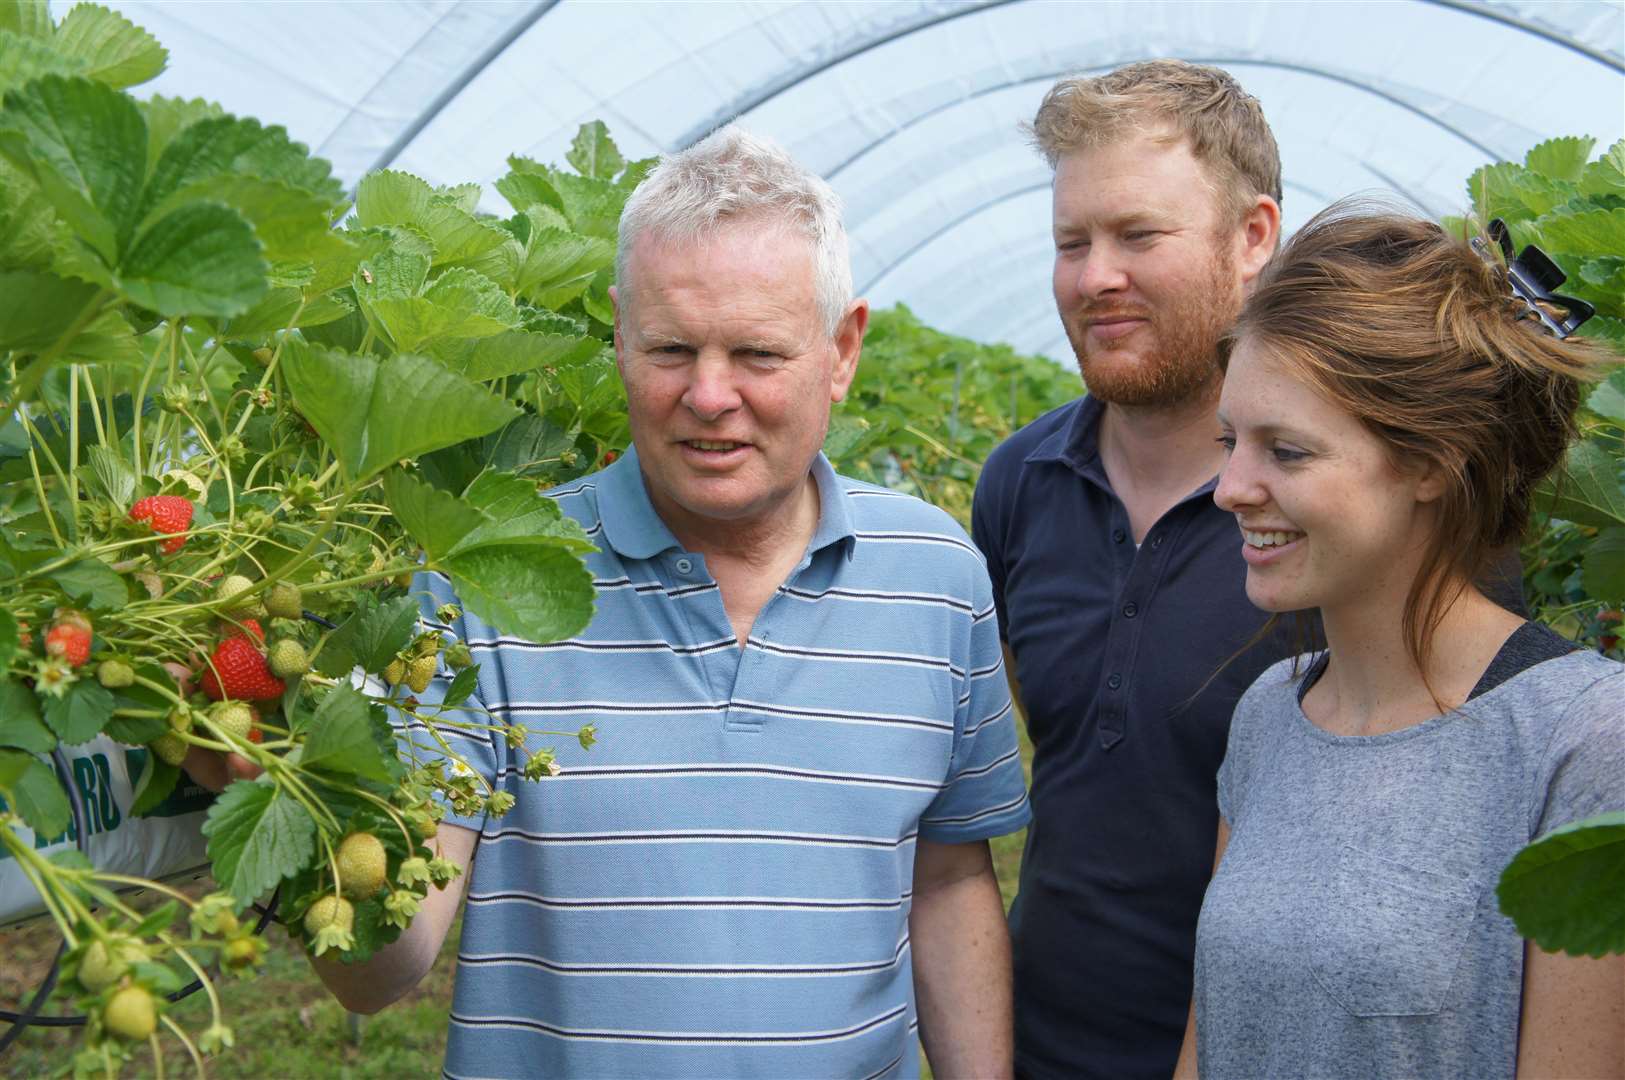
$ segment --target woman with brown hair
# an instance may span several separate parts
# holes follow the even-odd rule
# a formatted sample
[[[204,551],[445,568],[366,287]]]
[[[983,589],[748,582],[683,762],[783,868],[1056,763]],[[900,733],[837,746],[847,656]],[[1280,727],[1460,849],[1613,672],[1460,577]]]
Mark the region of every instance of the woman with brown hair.
[[[1522,538],[1535,485],[1562,460],[1583,386],[1606,360],[1595,346],[1565,336],[1574,324],[1530,303],[1524,274],[1515,283],[1487,246],[1457,242],[1431,222],[1344,204],[1324,212],[1298,233],[1262,276],[1233,333],[1219,415],[1229,456],[1214,497],[1239,523],[1250,600],[1271,613],[1318,610],[1328,648],[1266,670],[1238,704],[1218,785],[1221,816],[1216,870],[1198,924],[1193,1022],[1177,1075],[1213,1077],[1618,1076],[1625,1070],[1625,958],[1572,958],[1524,946],[1493,894],[1499,873],[1527,841],[1564,823],[1625,806],[1625,668],[1491,602],[1473,585],[1492,551]]]

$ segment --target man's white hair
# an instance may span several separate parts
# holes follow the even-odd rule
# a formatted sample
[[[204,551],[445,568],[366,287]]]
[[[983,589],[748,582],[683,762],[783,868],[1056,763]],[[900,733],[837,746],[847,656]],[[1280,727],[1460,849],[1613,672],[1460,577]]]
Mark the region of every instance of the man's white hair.
[[[725,224],[745,222],[776,226],[809,239],[814,261],[814,285],[818,311],[827,333],[833,336],[853,296],[848,246],[839,197],[823,179],[800,165],[779,145],[730,123],[684,151],[664,157],[628,200],[619,221],[616,278],[622,296],[629,292],[628,266],[634,242],[645,233],[659,241],[691,242],[709,237]]]

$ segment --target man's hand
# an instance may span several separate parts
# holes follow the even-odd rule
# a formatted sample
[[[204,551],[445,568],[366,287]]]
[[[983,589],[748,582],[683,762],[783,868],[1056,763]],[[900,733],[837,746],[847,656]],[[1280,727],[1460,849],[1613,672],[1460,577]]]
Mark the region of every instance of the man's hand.
[[[1013,1073],[1013,1025],[1011,952],[1002,903],[987,841],[946,844],[918,840],[914,868],[914,894],[909,924],[920,1033],[934,1075],[943,1079],[970,1077],[1003,1080]]]
[[[261,768],[239,754],[219,752],[191,745],[182,764],[183,769],[194,783],[216,793],[220,792],[235,779],[251,779],[263,772]],[[171,661],[162,666],[176,679],[180,696],[184,698],[190,695],[193,689],[193,671],[185,665]]]

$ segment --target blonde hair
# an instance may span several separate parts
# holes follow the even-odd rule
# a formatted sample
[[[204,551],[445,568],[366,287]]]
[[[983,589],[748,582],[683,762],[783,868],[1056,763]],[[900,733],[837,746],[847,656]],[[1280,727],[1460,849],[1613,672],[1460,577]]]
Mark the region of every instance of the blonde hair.
[[[1220,69],[1172,59],[1158,59],[1131,64],[1101,76],[1064,78],[1049,90],[1027,131],[1053,169],[1067,153],[1111,144],[1134,134],[1161,135],[1169,127],[1173,138],[1188,140],[1193,156],[1205,166],[1221,206],[1235,219],[1244,216],[1262,193],[1282,203],[1280,151],[1256,98],[1247,94],[1230,74]]]
[[[1542,329],[1512,293],[1505,267],[1477,255],[1465,237],[1453,237],[1434,222],[1348,199],[1322,211],[1299,231],[1265,270],[1221,348],[1221,364],[1238,339],[1259,345],[1333,404],[1353,415],[1384,443],[1398,463],[1426,463],[1441,471],[1448,481],[1438,506],[1438,524],[1405,605],[1403,624],[1408,651],[1425,678],[1434,634],[1445,613],[1470,582],[1481,579],[1496,551],[1523,539],[1536,485],[1558,465],[1577,433],[1574,415],[1584,384],[1617,358],[1591,341],[1559,339]]]

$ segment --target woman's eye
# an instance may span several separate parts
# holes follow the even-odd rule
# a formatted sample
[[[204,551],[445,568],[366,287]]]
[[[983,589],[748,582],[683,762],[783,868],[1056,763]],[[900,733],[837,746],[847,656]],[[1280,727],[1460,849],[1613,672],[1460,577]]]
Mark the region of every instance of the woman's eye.
[[[1284,447],[1277,446],[1272,448],[1271,452],[1277,461],[1283,463],[1295,463],[1307,459],[1310,455],[1306,452]]]
[[[1227,454],[1234,451],[1236,443],[1234,435],[1221,435],[1215,441],[1222,446]]]

